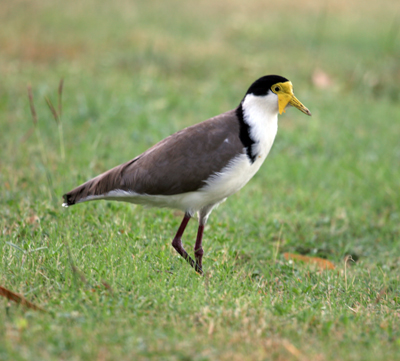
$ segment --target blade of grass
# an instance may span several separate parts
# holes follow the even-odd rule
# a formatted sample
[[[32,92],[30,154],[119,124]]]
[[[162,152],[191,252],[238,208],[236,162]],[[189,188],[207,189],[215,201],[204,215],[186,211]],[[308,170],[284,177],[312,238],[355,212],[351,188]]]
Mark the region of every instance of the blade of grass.
[[[6,298],[19,304],[21,304],[27,307],[28,308],[39,311],[46,312],[43,308],[34,304],[26,299],[21,295],[20,295],[1,286],[0,287],[0,295]]]
[[[58,112],[60,119],[62,115],[62,96],[64,80],[65,79],[61,78],[59,83],[58,92]]]
[[[40,127],[38,125],[38,118],[34,103],[32,88],[29,83],[27,88],[28,92],[28,96],[32,118],[39,147],[43,166],[45,170],[48,186],[48,190],[49,198],[55,201],[55,196],[53,193],[52,181],[52,177],[50,172],[48,168],[48,161],[42,135],[40,131]]]
[[[28,92],[28,96],[29,100],[31,113],[34,126],[36,126],[38,121],[38,119],[34,104],[32,92],[32,88],[30,84],[28,84],[27,88]]]
[[[50,110],[57,125],[59,138],[60,149],[60,153],[62,162],[66,161],[65,160],[65,150],[63,136],[63,131],[61,119],[62,106],[61,101],[62,101],[63,79],[61,79],[59,84],[58,91],[58,113],[50,99],[47,97],[45,97],[46,102]]]

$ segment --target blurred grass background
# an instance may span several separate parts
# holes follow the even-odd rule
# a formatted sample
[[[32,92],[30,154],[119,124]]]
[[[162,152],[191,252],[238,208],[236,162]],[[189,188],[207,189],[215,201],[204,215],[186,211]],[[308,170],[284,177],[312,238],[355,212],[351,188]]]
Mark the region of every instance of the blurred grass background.
[[[377,2],[347,1],[180,1],[4,1],[0,7],[0,174],[1,284],[45,307],[50,314],[27,311],[1,299],[0,360],[86,359],[257,360],[364,360],[395,359],[399,353],[400,179],[400,5],[394,0]],[[278,136],[268,159],[251,183],[212,213],[205,235],[205,278],[198,278],[169,246],[182,215],[168,210],[149,210],[120,203],[90,203],[65,210],[60,207],[62,194],[82,182],[133,157],[175,131],[236,107],[250,84],[260,76],[276,73],[292,80],[297,97],[314,113],[311,119],[292,109],[280,117]],[[337,270],[322,273],[305,265],[287,263],[282,252],[321,256],[337,264]],[[61,127],[55,123],[44,97],[56,104],[59,79],[64,78]],[[39,123],[33,126],[27,94],[27,84],[31,85]],[[197,231],[193,221],[188,228],[184,242],[190,251]],[[345,265],[344,258],[350,254],[355,261]],[[64,158],[59,133],[65,146]]]

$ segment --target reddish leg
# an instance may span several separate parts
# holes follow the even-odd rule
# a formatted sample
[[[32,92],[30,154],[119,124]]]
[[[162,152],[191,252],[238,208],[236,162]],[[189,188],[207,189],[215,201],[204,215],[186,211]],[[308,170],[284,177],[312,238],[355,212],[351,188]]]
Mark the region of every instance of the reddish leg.
[[[179,228],[172,242],[172,245],[179,254],[194,268],[197,272],[202,273],[201,267],[198,266],[195,262],[188,254],[184,248],[182,242],[182,236],[189,221],[191,217],[189,214],[185,214],[185,215]]]
[[[204,252],[202,246],[202,241],[204,230],[205,225],[200,223],[198,229],[198,231],[195,245],[194,250],[195,258],[196,262],[196,266],[198,266],[199,270],[195,270],[201,273],[202,273],[202,259]]]

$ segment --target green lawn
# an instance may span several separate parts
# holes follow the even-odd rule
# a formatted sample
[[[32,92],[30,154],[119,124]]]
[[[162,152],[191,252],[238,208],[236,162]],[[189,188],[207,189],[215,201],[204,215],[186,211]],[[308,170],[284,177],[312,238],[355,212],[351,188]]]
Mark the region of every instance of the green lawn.
[[[400,32],[400,8],[398,0],[386,0],[367,4],[362,0],[332,2],[237,0],[208,1],[97,1],[24,0],[4,2],[0,8],[0,285],[21,294],[46,310],[45,314],[0,298],[0,360],[361,360],[396,360],[400,354]],[[311,119],[293,108],[280,117],[278,137],[266,162],[249,184],[212,213],[204,237],[204,278],[196,274],[174,251],[170,244],[183,215],[178,211],[149,209],[122,203],[93,202],[62,209],[62,194],[90,178],[137,155],[171,133],[237,106],[250,84],[260,76],[277,73],[293,81],[296,96],[313,112]],[[336,265],[336,270],[323,271],[306,264],[285,260],[285,252],[325,258]],[[57,108],[57,90],[60,79],[64,79],[61,123],[55,122],[45,100],[47,96]],[[197,226],[193,220],[185,233],[185,247],[192,252]],[[30,82],[39,122],[33,125],[27,93]]]

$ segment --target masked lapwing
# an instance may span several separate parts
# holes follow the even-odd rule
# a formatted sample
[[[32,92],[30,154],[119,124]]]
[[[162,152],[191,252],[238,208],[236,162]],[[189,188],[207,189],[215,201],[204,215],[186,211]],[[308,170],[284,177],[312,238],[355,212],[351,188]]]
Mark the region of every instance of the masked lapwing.
[[[132,160],[116,167],[88,181],[64,195],[65,207],[86,201],[103,200],[123,201],[147,206],[166,207],[184,211],[184,217],[171,245],[197,272],[202,273],[202,260],[203,254],[202,241],[204,228],[211,211],[228,197],[243,187],[257,172],[270,151],[277,132],[278,114],[282,114],[287,106],[293,106],[309,116],[311,112],[294,96],[292,84],[288,79],[275,75],[268,75],[256,80],[250,87],[237,108],[182,130],[166,138]],[[182,243],[182,236],[190,218],[197,215],[199,222],[198,231],[194,249],[194,261],[186,252]]]

